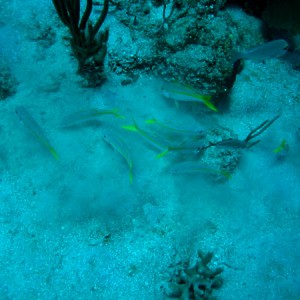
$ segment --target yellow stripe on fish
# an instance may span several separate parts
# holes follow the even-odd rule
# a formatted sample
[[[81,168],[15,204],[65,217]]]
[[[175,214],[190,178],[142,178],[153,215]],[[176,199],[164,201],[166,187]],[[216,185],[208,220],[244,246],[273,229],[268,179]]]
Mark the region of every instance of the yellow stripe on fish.
[[[25,126],[30,131],[32,135],[36,137],[36,138],[44,147],[48,149],[52,156],[57,160],[59,159],[59,156],[55,149],[53,148],[48,140],[44,134],[41,128],[33,118],[24,106],[17,106],[15,110],[18,116],[21,121]]]
[[[214,105],[211,100],[212,100],[212,96],[200,94],[197,90],[188,85],[176,83],[167,83],[163,88],[164,93],[162,94],[168,98],[170,98],[176,101],[193,102],[200,102],[210,109],[216,112],[218,112],[218,110]]]

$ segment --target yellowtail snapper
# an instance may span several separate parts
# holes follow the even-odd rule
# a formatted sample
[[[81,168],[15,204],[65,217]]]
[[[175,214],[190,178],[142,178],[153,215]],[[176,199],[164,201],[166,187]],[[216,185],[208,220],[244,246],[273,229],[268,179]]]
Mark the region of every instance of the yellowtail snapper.
[[[199,102],[203,104],[210,109],[216,112],[218,112],[218,110],[214,105],[211,100],[212,100],[212,96],[207,95],[203,95],[198,91],[190,86],[185,84],[173,83],[166,83],[164,87],[163,88],[163,94],[165,97],[173,99],[174,101],[193,102]]]
[[[134,182],[133,181],[133,160],[129,149],[127,145],[121,137],[120,137],[115,133],[106,131],[103,136],[104,141],[108,144],[122,156],[125,160],[129,168],[129,175],[130,183]]]
[[[18,116],[21,121],[27,128],[31,133],[44,147],[48,149],[48,150],[56,160],[60,159],[55,149],[53,148],[48,140],[44,134],[41,128],[33,118],[24,106],[17,106],[15,110]]]
[[[114,108],[112,109],[107,108],[103,109],[97,108],[88,108],[90,109],[80,110],[64,118],[63,122],[63,126],[70,126],[75,124],[79,122],[85,121],[92,118],[96,117],[100,117],[104,115],[112,115],[118,118],[124,119],[124,117],[123,116],[119,114],[119,110]]]

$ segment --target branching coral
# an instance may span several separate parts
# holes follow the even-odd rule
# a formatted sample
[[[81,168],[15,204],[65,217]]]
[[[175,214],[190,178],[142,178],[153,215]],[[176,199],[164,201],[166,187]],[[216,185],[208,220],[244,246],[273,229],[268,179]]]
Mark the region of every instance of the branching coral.
[[[214,255],[210,252],[205,255],[199,251],[198,254],[199,258],[194,267],[189,268],[183,263],[180,267],[175,273],[170,286],[171,292],[167,294],[170,298],[187,300],[192,299],[204,299],[209,300],[215,299],[212,295],[214,289],[217,289],[221,287],[223,283],[223,281],[219,275],[223,272],[223,268],[218,268],[213,270],[208,266],[211,261]]]

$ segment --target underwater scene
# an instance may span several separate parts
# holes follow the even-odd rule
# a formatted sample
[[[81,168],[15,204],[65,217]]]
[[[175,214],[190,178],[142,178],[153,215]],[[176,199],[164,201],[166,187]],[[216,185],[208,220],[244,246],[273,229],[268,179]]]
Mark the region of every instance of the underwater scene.
[[[60,0],[0,0],[0,235],[0,300],[54,299],[165,300],[170,299],[269,300],[300,300],[300,4],[299,0]]]

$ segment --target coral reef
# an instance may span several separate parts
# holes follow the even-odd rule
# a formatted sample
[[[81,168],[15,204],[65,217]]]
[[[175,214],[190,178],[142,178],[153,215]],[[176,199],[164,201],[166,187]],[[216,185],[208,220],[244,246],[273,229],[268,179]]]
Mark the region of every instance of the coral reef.
[[[118,1],[118,6],[115,6],[115,16],[129,31],[132,39],[124,45],[124,40],[122,40],[125,51],[119,51],[121,45],[117,42],[110,46],[110,68],[119,74],[125,74],[134,79],[143,71],[159,75],[168,80],[176,80],[190,84],[200,89],[203,93],[217,95],[224,92],[227,88],[225,79],[231,75],[232,67],[229,62],[232,45],[230,26],[226,12],[221,10],[225,1],[152,1],[153,5],[145,1]]]
[[[198,250],[198,259],[196,263],[193,267],[189,268],[188,266],[188,262],[182,262],[176,266],[169,286],[169,291],[165,292],[169,298],[186,300],[193,299],[203,299],[210,300],[215,299],[212,295],[213,291],[221,287],[223,283],[222,279],[219,275],[223,272],[222,268],[211,269],[208,265],[209,265],[214,255],[210,252],[205,255]]]

